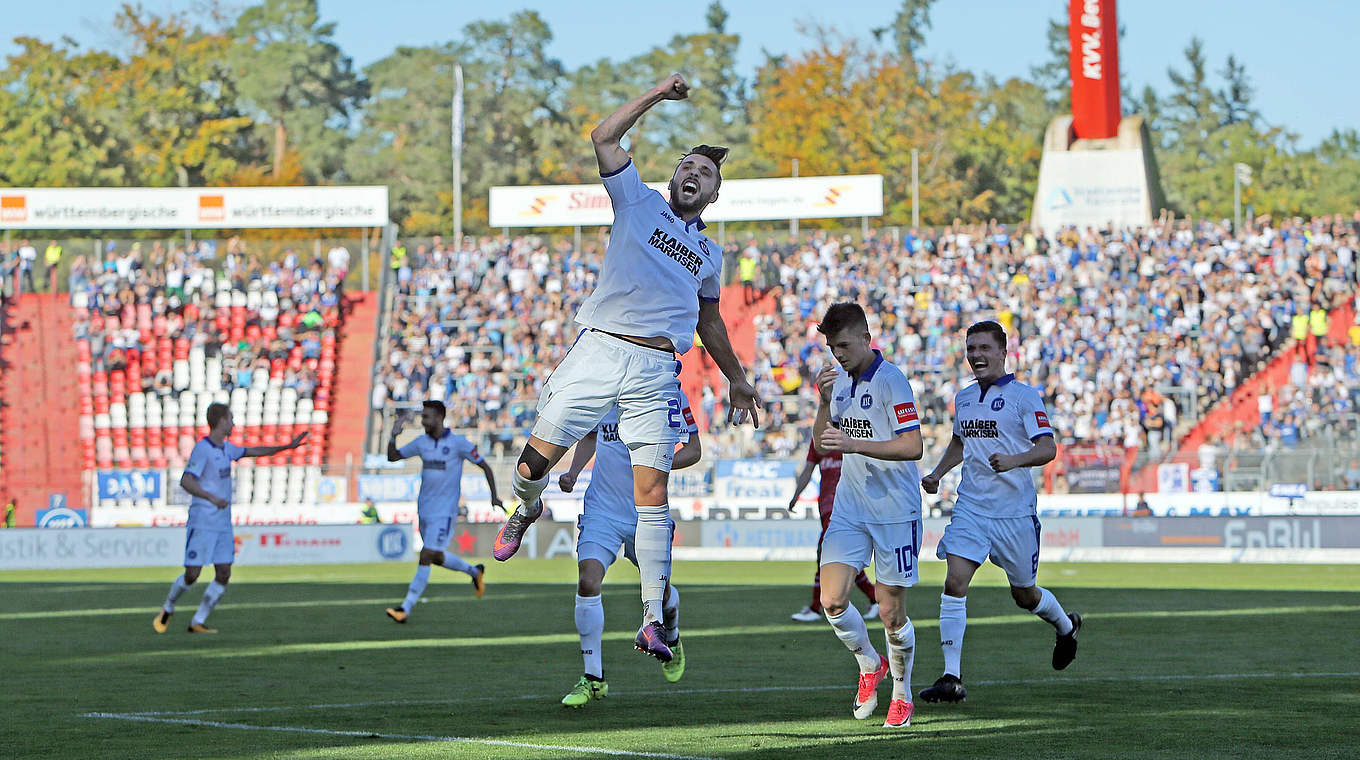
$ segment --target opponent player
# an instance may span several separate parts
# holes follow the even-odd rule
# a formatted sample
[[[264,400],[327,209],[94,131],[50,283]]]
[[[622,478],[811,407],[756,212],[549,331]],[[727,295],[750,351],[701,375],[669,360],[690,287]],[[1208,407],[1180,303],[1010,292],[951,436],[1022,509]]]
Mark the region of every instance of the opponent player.
[[[1066,613],[1052,593],[1036,584],[1039,555],[1040,524],[1036,514],[1037,498],[1029,470],[1054,460],[1057,446],[1039,392],[1005,372],[1006,333],[998,322],[982,321],[966,329],[966,357],[977,381],[956,393],[953,437],[937,466],[920,481],[926,492],[936,494],[941,478],[962,461],[963,467],[957,502],[936,553],[947,562],[947,574],[940,606],[940,633],[945,665],[944,675],[918,695],[926,702],[962,702],[967,695],[961,677],[961,655],[966,623],[966,596],[973,574],[987,558],[1006,572],[1015,604],[1051,623],[1058,633],[1051,664],[1057,671],[1066,668],[1075,658],[1081,615]]]
[[[232,492],[231,463],[243,457],[268,456],[300,446],[308,432],[299,433],[288,445],[240,447],[227,440],[233,429],[232,413],[225,403],[213,403],[205,410],[209,433],[193,447],[180,482],[181,486],[191,497],[187,522],[184,573],[173,582],[162,608],[153,621],[153,629],[158,633],[165,633],[179,597],[197,580],[205,563],[213,563],[216,576],[204,592],[200,605],[188,628],[189,633],[217,633],[206,625],[207,617],[224,595],[231,576],[235,548],[230,506]]]
[[[683,429],[676,354],[690,349],[696,333],[729,382],[729,422],[740,424],[748,412],[756,425],[757,396],[732,348],[718,306],[722,265],[721,248],[702,234],[701,212],[717,198],[726,149],[700,145],[682,157],[669,183],[669,201],[644,184],[620,141],[638,118],[661,101],[687,98],[688,85],[678,73],[612,113],[592,131],[592,141],[603,181],[616,213],[597,288],[582,305],[576,320],[585,328],[566,357],[546,381],[532,434],[519,459],[512,484],[519,504],[494,541],[493,556],[502,562],[516,553],[526,528],[542,514],[541,494],[547,484],[549,470],[573,444],[594,429],[611,409],[619,408],[619,435],[630,451],[637,519],[635,547],[640,573],[644,620],[635,640],[638,649],[666,662],[674,655],[665,643],[661,614],[664,591],[670,576],[670,523],[667,495],[668,472]]]
[[[637,515],[632,499],[632,469],[627,448],[618,437],[618,413],[610,412],[599,426],[576,445],[570,468],[558,478],[561,491],[572,492],[580,472],[594,455],[595,461],[591,480],[584,496],[583,512],[578,523],[578,588],[575,600],[575,620],[584,661],[584,675],[561,702],[567,707],[579,707],[608,695],[608,686],[603,677],[601,652],[604,617],[600,588],[605,573],[615,560],[621,545],[625,557],[635,565],[634,538]],[[674,657],[661,665],[667,681],[676,682],[684,675],[685,659],[678,626],[679,591],[668,585],[663,607],[664,640]],[[701,454],[699,432],[687,399],[682,392],[682,414],[688,439],[674,454],[672,470],[688,467],[699,461]]]
[[[820,469],[818,504],[821,527],[817,548],[818,568],[814,576],[811,604],[791,616],[793,620],[800,622],[812,622],[822,619],[820,558],[822,545],[832,512],[835,492],[842,466],[842,456],[840,452],[818,453],[814,442],[810,442],[805,466],[797,477],[794,494],[788,506],[790,512],[795,511],[799,497],[810,481],[814,467]],[[870,606],[862,616],[867,620],[876,619],[879,611],[873,584],[862,570],[854,579],[855,585],[869,598]]]
[[[427,586],[432,564],[471,575],[476,597],[482,597],[485,589],[484,564],[474,566],[447,550],[456,518],[460,494],[463,461],[469,461],[483,470],[490,491],[492,504],[501,507],[491,466],[479,454],[474,444],[464,437],[445,429],[446,406],[436,399],[423,402],[421,421],[425,434],[398,448],[395,441],[405,423],[401,417],[395,422],[387,451],[388,460],[394,462],[417,455],[422,459],[421,483],[417,504],[419,530],[423,544],[418,560],[418,567],[404,600],[399,607],[385,609],[386,614],[397,623],[406,623],[412,610]]]
[[[877,706],[877,686],[890,669],[893,676],[892,696],[884,727],[907,727],[913,712],[910,683],[916,635],[904,607],[905,590],[917,582],[916,559],[921,539],[921,498],[915,461],[922,456],[923,445],[913,392],[903,373],[873,348],[864,309],[853,303],[837,303],[830,307],[818,328],[842,370],[828,365],[818,376],[820,402],[814,427],[818,450],[843,454],[842,472],[821,550],[822,607],[837,636],[854,655],[861,671],[852,713],[857,720],[869,717]],[[862,615],[848,601],[854,579],[871,561],[875,564],[876,588],[889,656],[886,660],[873,648]]]

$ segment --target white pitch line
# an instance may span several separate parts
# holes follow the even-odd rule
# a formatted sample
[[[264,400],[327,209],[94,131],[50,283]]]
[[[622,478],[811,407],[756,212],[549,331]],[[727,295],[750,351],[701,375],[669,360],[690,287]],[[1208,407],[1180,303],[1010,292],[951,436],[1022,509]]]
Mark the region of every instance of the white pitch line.
[[[537,744],[533,743],[463,737],[424,735],[390,734],[370,731],[336,730],[304,727],[278,726],[258,726],[248,724],[118,713],[90,712],[80,717],[88,718],[185,725],[239,730],[294,733],[414,741],[475,744],[536,750],[557,751],[615,756],[658,758],[665,760],[719,760],[715,758],[581,746]]]
[[[1005,686],[1108,682],[1139,682],[1292,678],[1360,678],[1360,671],[1344,672],[1233,673],[1063,677],[1032,679],[1006,679],[969,681],[971,686]],[[388,700],[353,703],[338,703],[257,707],[213,708],[185,711],[149,711],[122,713],[118,715],[145,717],[183,716],[222,713],[254,713],[308,710],[348,709],[381,706],[405,706],[558,699],[555,694],[531,694],[493,697],[409,700]],[[822,691],[850,689],[846,683],[830,685],[671,689],[632,691],[612,690],[615,696],[655,696],[700,694]]]

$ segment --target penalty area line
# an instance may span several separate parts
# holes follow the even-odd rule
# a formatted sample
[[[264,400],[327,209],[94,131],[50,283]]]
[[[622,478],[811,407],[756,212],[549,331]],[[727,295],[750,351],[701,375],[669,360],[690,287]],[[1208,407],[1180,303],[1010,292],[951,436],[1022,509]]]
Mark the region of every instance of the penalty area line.
[[[89,719],[107,719],[138,722],[172,724],[227,729],[394,740],[473,744],[523,749],[617,756],[655,758],[666,760],[717,760],[716,758],[627,750],[620,750],[598,747],[542,744],[466,737],[397,734],[368,731],[341,730],[287,726],[263,726],[196,719],[163,717],[122,713],[90,712],[80,716]]]

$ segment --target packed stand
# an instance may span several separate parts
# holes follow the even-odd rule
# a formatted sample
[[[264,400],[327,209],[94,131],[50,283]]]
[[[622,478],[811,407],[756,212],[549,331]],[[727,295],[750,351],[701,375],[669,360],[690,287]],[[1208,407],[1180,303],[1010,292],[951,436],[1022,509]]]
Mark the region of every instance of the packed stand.
[[[508,452],[521,444],[531,424],[542,381],[565,354],[577,332],[573,319],[579,305],[593,288],[598,275],[603,246],[594,241],[578,254],[569,243],[552,244],[539,237],[483,238],[456,250],[436,239],[394,259],[397,297],[384,356],[375,372],[372,410],[417,409],[425,398],[442,399],[448,408],[450,426],[475,432],[474,438],[488,451]]]
[[[254,477],[237,477],[237,501],[298,502],[316,476],[325,450],[331,385],[335,368],[337,331],[341,322],[340,275],[319,260],[305,261],[289,249],[280,260],[266,263],[250,254],[244,241],[228,241],[220,265],[209,266],[216,253],[207,245],[190,252],[174,243],[133,244],[122,251],[110,244],[101,262],[74,258],[69,278],[79,355],[80,423],[85,469],[181,469],[197,437],[206,434],[205,410],[213,401],[229,403],[236,426],[231,438],[245,446],[282,444],[306,429],[311,437],[299,449],[250,461]]]

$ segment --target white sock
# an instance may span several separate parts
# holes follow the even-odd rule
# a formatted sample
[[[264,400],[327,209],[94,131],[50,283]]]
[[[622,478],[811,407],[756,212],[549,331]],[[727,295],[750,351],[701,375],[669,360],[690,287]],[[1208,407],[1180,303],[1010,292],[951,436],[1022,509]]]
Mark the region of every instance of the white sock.
[[[825,612],[826,618],[831,625],[836,635],[854,655],[862,673],[870,673],[876,671],[880,665],[880,657],[872,645],[866,625],[860,612],[853,605],[849,605],[842,614],[835,616]]]
[[[636,505],[638,519],[635,535],[635,551],[641,579],[641,592],[644,624],[661,619],[665,589],[671,572],[671,549],[672,533],[668,504],[648,506]]]
[[[443,553],[443,559],[441,566],[450,570],[462,572],[474,577],[478,574],[474,566],[452,553],[447,551]]]
[[[427,585],[431,571],[431,565],[418,565],[417,570],[408,588],[407,594],[401,608],[403,612],[409,614],[422,595]]]
[[[512,474],[512,485],[513,491],[521,504],[532,506],[536,502],[548,485],[549,476],[545,475],[537,480],[530,480],[521,476],[516,466]]]
[[[214,579],[206,589],[199,607],[191,621],[191,624],[204,625],[209,615],[225,593],[227,587]]]
[[[679,595],[677,589],[671,584],[663,606],[663,625],[665,629],[665,638],[668,645],[673,645],[679,640],[678,615]]]
[[[961,678],[961,656],[966,624],[966,597],[954,597],[942,593],[940,609],[940,634],[946,674],[951,674]]]
[[[914,662],[915,644],[915,633],[913,623],[908,619],[904,626],[895,632],[885,631],[888,651],[888,657],[893,678],[893,687],[892,698],[912,702],[911,676]]]
[[[604,614],[601,596],[584,597],[577,594],[575,598],[575,623],[580,639],[580,647],[584,663],[584,673],[597,678],[602,678],[602,636],[604,624]]]
[[[175,609],[175,603],[190,586],[185,580],[184,576],[182,573],[172,584],[162,609],[167,613],[173,613]]]
[[[1031,612],[1052,624],[1060,635],[1065,635],[1071,632],[1073,626],[1066,612],[1053,594],[1043,587],[1037,587],[1040,594],[1040,600],[1038,604]]]

